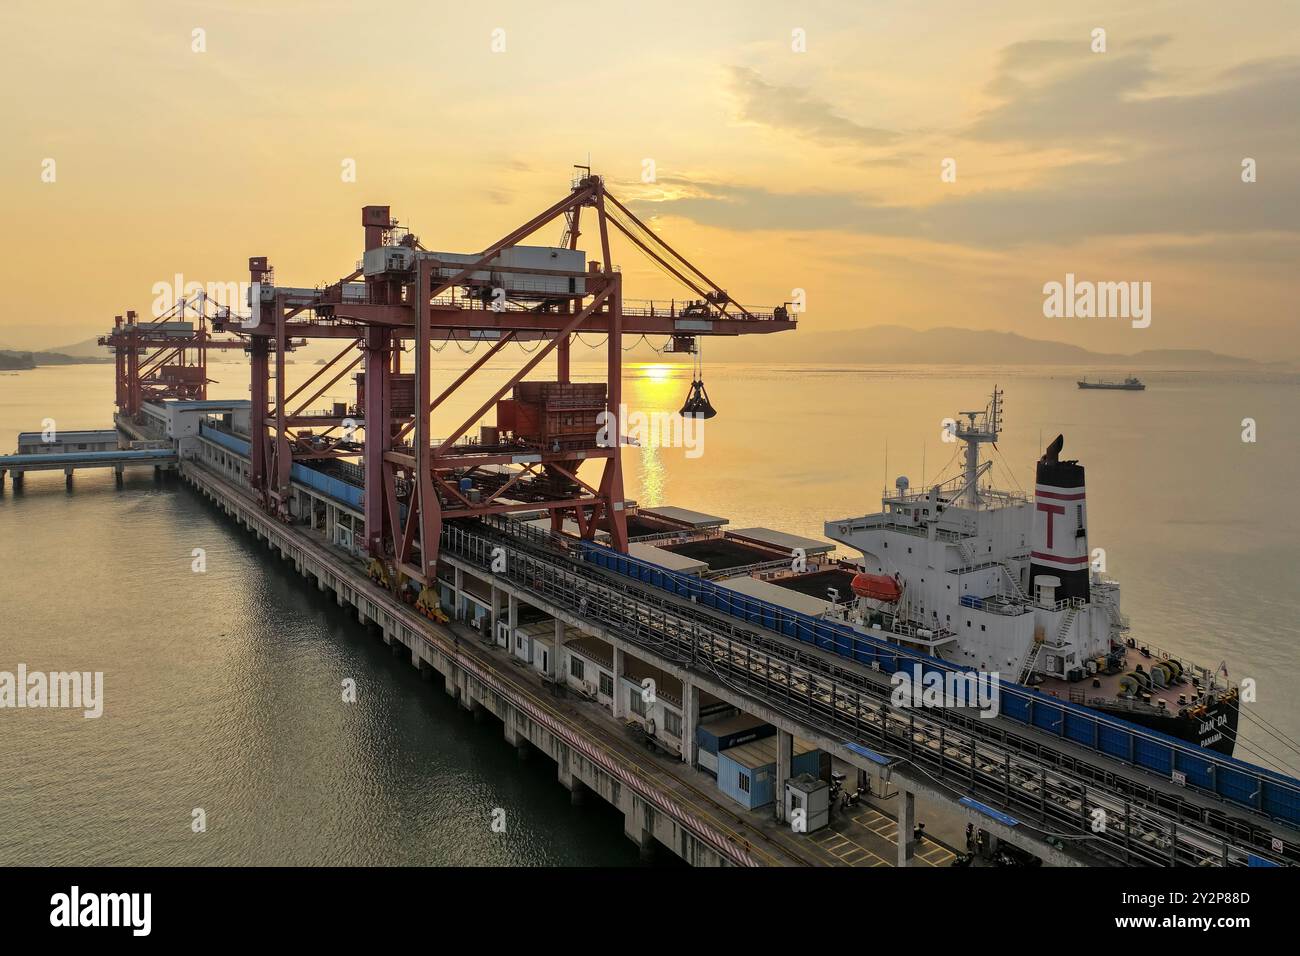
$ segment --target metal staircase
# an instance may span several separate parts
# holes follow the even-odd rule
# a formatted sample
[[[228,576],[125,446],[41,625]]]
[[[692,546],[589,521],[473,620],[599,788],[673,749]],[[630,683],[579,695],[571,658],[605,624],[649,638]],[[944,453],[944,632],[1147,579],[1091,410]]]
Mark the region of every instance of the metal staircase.
[[[1073,623],[1081,608],[1079,604],[1072,604],[1067,610],[1056,635],[1054,646],[1059,647],[1065,644]],[[1036,640],[1030,649],[1024,663],[1021,668],[1018,682],[1023,684],[1027,681],[1033,672],[1042,648],[1045,642]]]
[[[1056,643],[1059,645],[1064,644],[1068,636],[1073,623],[1079,612],[1080,608],[1078,605],[1071,605],[1066,612],[1056,636]]]
[[[1025,604],[1032,603],[1029,597],[1021,586],[1016,576],[1015,577],[1005,563],[999,562],[999,565],[1002,569],[1012,595],[1018,601]]]
[[[1034,669],[1042,647],[1042,642],[1035,640],[1030,649],[1027,657],[1021,669],[1018,682],[1024,684],[1028,680]]]

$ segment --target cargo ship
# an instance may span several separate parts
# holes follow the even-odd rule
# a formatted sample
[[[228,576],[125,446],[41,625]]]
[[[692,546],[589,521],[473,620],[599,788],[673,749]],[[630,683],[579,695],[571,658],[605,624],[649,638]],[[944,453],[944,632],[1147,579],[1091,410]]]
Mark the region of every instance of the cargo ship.
[[[1079,389],[1120,390],[1139,391],[1145,390],[1146,386],[1138,378],[1129,376],[1121,382],[1111,382],[1099,381],[1091,383],[1085,380],[1076,381]]]
[[[836,614],[857,627],[980,671],[995,672],[1047,693],[1231,756],[1239,715],[1238,692],[1220,671],[1191,663],[1134,637],[1120,606],[1120,585],[1097,570],[1100,562],[1089,549],[1084,468],[1078,461],[1063,459],[1064,437],[1058,434],[1037,463],[1034,497],[996,488],[986,481],[993,462],[981,460],[981,447],[997,441],[1001,428],[1001,393],[997,388],[983,411],[961,413],[950,434],[964,445],[964,470],[951,480],[913,492],[903,476],[876,514],[827,522],[826,536],[860,552],[860,572],[851,583],[852,599],[837,606]]]
[[[679,573],[698,575],[728,589],[772,605],[846,624],[859,633],[986,673],[1225,754],[1234,752],[1240,700],[1222,665],[1211,670],[1136,638],[1120,605],[1120,585],[1097,569],[1088,542],[1084,467],[1062,457],[1064,438],[1058,435],[1038,461],[1034,496],[996,488],[987,479],[993,462],[982,460],[982,446],[995,443],[1000,433],[1002,393],[995,389],[985,410],[961,413],[947,434],[966,447],[961,472],[951,479],[916,491],[900,476],[876,513],[825,522],[825,537],[856,552],[856,557],[837,556],[835,544],[765,528],[729,529],[727,519],[674,507],[634,507],[628,519],[631,556]]]

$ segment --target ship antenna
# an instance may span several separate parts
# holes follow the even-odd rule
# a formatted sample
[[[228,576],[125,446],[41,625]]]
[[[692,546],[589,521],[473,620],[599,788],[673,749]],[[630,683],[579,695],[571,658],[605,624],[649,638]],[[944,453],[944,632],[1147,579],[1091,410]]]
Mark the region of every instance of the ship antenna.
[[[1000,425],[1000,406],[1001,392],[995,385],[989,405],[982,411],[965,411],[958,413],[967,419],[966,423],[958,422],[956,432],[959,439],[965,443],[965,483],[961,492],[957,497],[963,498],[976,508],[980,505],[981,499],[978,486],[979,479],[992,463],[980,464],[980,445],[985,442],[996,443],[999,437]]]

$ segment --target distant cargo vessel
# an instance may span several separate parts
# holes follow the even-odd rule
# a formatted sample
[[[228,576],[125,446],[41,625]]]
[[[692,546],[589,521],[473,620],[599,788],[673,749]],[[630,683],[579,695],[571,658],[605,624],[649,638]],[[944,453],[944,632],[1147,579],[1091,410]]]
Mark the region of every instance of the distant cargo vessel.
[[[1124,390],[1138,391],[1145,390],[1145,386],[1137,377],[1128,377],[1122,382],[1108,382],[1100,381],[1093,383],[1083,380],[1077,381],[1078,388],[1083,389]]]

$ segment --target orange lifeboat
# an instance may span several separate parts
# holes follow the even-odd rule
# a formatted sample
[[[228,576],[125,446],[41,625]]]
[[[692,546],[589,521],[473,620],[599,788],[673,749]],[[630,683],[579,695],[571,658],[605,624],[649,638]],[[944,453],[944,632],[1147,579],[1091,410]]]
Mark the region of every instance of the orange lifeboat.
[[[856,596],[890,603],[897,602],[901,596],[901,585],[892,577],[882,574],[859,573],[851,580],[851,589]]]

